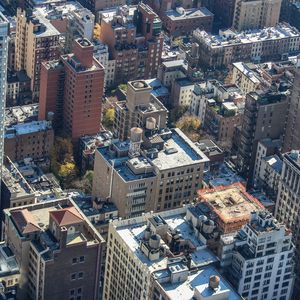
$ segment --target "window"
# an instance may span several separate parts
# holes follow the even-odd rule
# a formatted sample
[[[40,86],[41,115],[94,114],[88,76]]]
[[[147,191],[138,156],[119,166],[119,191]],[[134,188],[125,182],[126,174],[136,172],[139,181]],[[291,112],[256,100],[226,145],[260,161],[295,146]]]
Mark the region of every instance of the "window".
[[[79,272],[78,274],[78,278],[81,279],[83,278],[83,272]]]
[[[85,261],[85,257],[84,256],[80,256],[79,260],[80,262],[84,262]]]
[[[77,262],[77,258],[73,258],[72,260],[72,264],[78,263]]]
[[[71,280],[75,280],[76,278],[76,273],[72,273],[71,276]]]

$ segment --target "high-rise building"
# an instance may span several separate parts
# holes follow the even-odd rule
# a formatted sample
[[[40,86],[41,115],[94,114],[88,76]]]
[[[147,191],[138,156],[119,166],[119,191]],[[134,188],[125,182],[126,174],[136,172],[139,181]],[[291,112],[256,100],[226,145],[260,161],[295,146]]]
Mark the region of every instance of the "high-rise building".
[[[283,223],[279,223],[268,211],[260,211],[256,212],[252,212],[249,222],[239,231],[232,236],[221,236],[221,264],[224,268],[230,280],[244,299],[252,300],[261,299],[271,299],[278,300],[285,299],[290,299],[293,288],[294,278],[294,264],[293,260],[294,252],[294,246],[292,242],[292,234]]]
[[[80,136],[97,134],[100,130],[101,118],[101,109],[104,81],[104,68],[93,56],[94,47],[92,43],[86,39],[76,39],[74,43],[73,53],[61,56],[60,61],[49,61],[42,64],[41,77],[41,88],[40,101],[39,120],[45,120],[50,113],[54,113],[55,120],[60,119],[62,122],[62,126],[65,133],[73,139],[73,141],[77,141]]]
[[[283,146],[283,152],[291,151],[293,149],[300,149],[300,67],[297,66],[291,94],[288,99],[289,103],[289,106],[287,115],[284,135]]]
[[[237,0],[235,3],[234,13],[232,26],[238,31],[276,26],[279,21],[280,10],[281,6],[281,0],[258,0],[260,1]]]
[[[30,205],[20,208],[12,208],[5,210],[5,241],[13,253],[20,268],[20,276],[17,294],[18,299],[42,299],[49,300],[74,299],[81,300],[86,299],[95,300],[99,299],[102,255],[104,240],[101,236],[72,200],[67,198]]]
[[[300,229],[299,209],[300,187],[300,154],[299,150],[294,150],[284,154],[283,157],[283,163],[281,176],[279,180],[279,188],[276,205],[275,214],[276,218],[280,221],[286,224],[288,228],[292,230],[293,234],[293,241],[296,247],[295,267],[296,273],[296,279],[295,288],[296,294],[300,292],[300,274],[299,270],[300,262]]]
[[[111,58],[115,60],[115,80],[117,84],[140,78],[147,79],[156,77],[159,64],[160,64],[163,44],[163,38],[161,32],[161,21],[156,13],[148,6],[141,2],[138,6],[125,6],[119,7],[113,10],[108,10],[101,13],[101,27],[100,40],[108,46]]]
[[[113,202],[117,207],[121,217],[133,217],[141,215],[143,212],[156,211],[161,211],[178,207],[186,203],[190,203],[195,200],[197,190],[202,187],[202,182],[204,167],[209,160],[200,149],[196,146],[178,129],[170,130],[166,128],[162,129],[157,128],[155,119],[151,117],[147,119],[147,124],[144,131],[140,128],[135,127],[131,129],[130,141],[114,141],[111,145],[97,148],[95,155],[93,186],[93,198],[97,201],[107,199]]]
[[[249,180],[248,182],[251,186],[254,167],[258,141],[265,138],[276,139],[280,139],[284,131],[285,116],[286,114],[288,104],[286,95],[284,93],[276,92],[265,92],[261,93],[257,92],[251,92],[246,95],[245,109],[242,121],[241,134],[239,145],[237,164],[239,172],[245,175]]]
[[[0,73],[0,187],[1,185],[1,181],[2,167],[4,151],[4,145],[5,123],[5,115],[6,97],[7,75],[7,69],[8,51],[9,29],[9,22],[0,11],[0,49],[1,47],[0,56],[0,66],[1,64]]]
[[[50,22],[47,18],[38,11],[30,12],[25,12],[18,8],[17,17],[15,51],[15,70],[20,71],[24,69],[31,80],[31,88],[33,99],[38,100],[40,88],[40,75],[41,63],[44,61],[56,59],[59,57],[59,41],[60,33]]]
[[[213,231],[214,225],[210,222],[205,223],[204,216],[197,213],[197,208],[184,206],[184,207],[157,214],[149,213],[136,218],[110,222],[109,227],[103,297],[104,300],[121,299],[131,299],[142,300],[151,299],[156,300],[160,299],[171,300],[179,299],[186,300],[194,299],[199,300],[209,299],[214,300],[238,300],[242,299],[224,277],[216,269],[217,258],[207,247],[204,240],[203,231],[206,236]]]

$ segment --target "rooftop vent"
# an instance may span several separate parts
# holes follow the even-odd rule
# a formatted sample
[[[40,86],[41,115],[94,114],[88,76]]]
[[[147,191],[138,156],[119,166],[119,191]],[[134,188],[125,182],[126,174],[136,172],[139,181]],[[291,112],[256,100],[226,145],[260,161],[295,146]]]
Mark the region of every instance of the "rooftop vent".
[[[220,280],[219,276],[213,275],[214,276],[210,276],[209,281],[209,287],[214,290],[218,289],[220,281]]]

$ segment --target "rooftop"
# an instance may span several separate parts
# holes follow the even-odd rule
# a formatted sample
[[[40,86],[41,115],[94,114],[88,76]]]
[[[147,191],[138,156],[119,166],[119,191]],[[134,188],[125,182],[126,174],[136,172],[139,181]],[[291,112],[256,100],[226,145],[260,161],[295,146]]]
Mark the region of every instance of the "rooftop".
[[[245,188],[241,183],[237,183],[226,187],[221,186],[214,189],[204,189],[198,191],[199,200],[204,203],[211,208],[213,212],[217,215],[220,220],[225,223],[231,223],[237,221],[246,221],[250,219],[251,212],[263,209],[263,205],[255,198],[246,192]]]
[[[194,84],[192,81],[187,78],[178,78],[174,81],[180,86],[193,86]]]
[[[15,138],[16,136],[34,133],[48,130],[52,130],[52,126],[50,122],[43,120],[45,121],[34,121],[27,123],[22,123],[10,126],[5,128],[5,138],[9,139],[10,138]]]
[[[12,195],[15,196],[20,197],[28,195],[28,196],[33,195],[34,195],[34,191],[23,176],[15,165],[12,163],[8,157],[4,158],[4,163],[2,167],[2,179],[5,185],[9,190]]]
[[[18,264],[14,255],[10,248],[4,243],[6,242],[1,242],[0,245],[0,277],[8,276],[11,275],[15,274],[19,274],[20,270]]]
[[[279,174],[281,174],[283,162],[281,158],[277,155],[275,153],[275,155],[264,157],[263,158],[268,165],[275,171]]]
[[[26,181],[34,192],[37,197],[39,201],[48,201],[56,199],[63,194],[63,192],[57,180],[54,175],[50,173],[45,175],[42,170],[38,165],[39,164],[31,159],[25,159],[21,161],[18,161],[15,165],[18,169],[18,170],[26,180]]]
[[[208,162],[209,160],[203,152],[192,142],[184,134],[181,130],[176,128],[172,130],[172,135],[169,139],[165,140],[164,146],[164,150],[158,152],[158,157],[150,160],[155,167],[160,170],[165,170],[185,166]]]
[[[59,18],[64,18],[66,17],[72,12],[83,8],[81,4],[79,2],[75,1],[70,1],[66,2],[50,3],[50,4],[35,8],[35,10],[39,12],[42,15],[51,20]]]
[[[199,270],[195,273],[189,275],[186,281],[178,283],[162,283],[161,285],[164,291],[170,299],[193,300],[199,298],[195,298],[195,289],[201,295],[201,299],[210,299],[210,297],[214,297],[222,299],[238,300],[242,299],[235,291],[233,287],[229,283],[213,266],[209,266]],[[218,289],[214,290],[209,285],[209,280],[211,276],[219,276],[220,280]]]
[[[299,37],[300,35],[299,31],[294,27],[291,26],[286,23],[281,23],[276,26],[257,30],[249,30],[238,33],[232,30],[220,31],[219,35],[212,35],[200,30],[201,29],[196,29],[193,34],[196,40],[202,41],[206,44],[213,48],[231,46],[234,44],[243,44],[267,41],[270,40],[277,40],[287,38]]]
[[[144,238],[145,233],[148,229],[149,226],[160,226],[160,224],[149,225],[150,219],[153,216],[154,219],[156,215],[164,221],[166,233],[167,231],[180,233],[181,237],[183,243],[187,242],[192,252],[191,251],[192,266],[197,267],[201,267],[217,262],[216,258],[197,237],[190,228],[190,224],[186,220],[185,216],[187,207],[185,207],[170,211],[152,215],[151,213],[147,213],[142,217],[138,217],[134,219],[128,225],[128,220],[120,221],[113,221],[112,225],[117,227],[117,232],[131,250],[142,263],[148,266],[150,272],[152,272],[166,269],[168,265],[172,262],[176,255],[177,261],[180,256],[184,257],[183,253],[170,246],[168,255],[161,255],[155,260],[149,258],[141,248],[141,242]],[[164,234],[160,236],[162,237],[161,244],[167,247],[169,243],[165,238],[167,237]],[[156,280],[165,275],[162,273],[157,273],[155,276]]]
[[[26,236],[31,233],[37,233],[38,237],[33,243],[39,252],[45,251],[45,258],[51,259],[53,256],[53,250],[59,249],[59,243],[49,229],[50,215],[61,216],[60,221],[67,222],[68,225],[73,224],[69,214],[66,218],[65,212],[72,212],[71,215],[76,217],[76,223],[78,218],[79,218],[83,224],[82,230],[80,233],[81,238],[70,241],[73,244],[79,242],[86,241],[88,245],[97,243],[102,239],[79,209],[75,205],[73,201],[67,198],[62,198],[57,200],[24,206],[21,208],[10,208],[5,211],[8,217],[12,220],[21,236]]]
[[[203,7],[199,8],[195,8],[185,9],[182,7],[177,7],[176,10],[170,10],[166,11],[166,16],[172,20],[176,21],[177,20],[185,19],[189,19],[205,17],[212,17],[213,15],[207,8]]]
[[[60,36],[60,32],[51,24],[50,20],[47,19],[43,13],[38,10],[34,10],[33,12],[33,16],[30,18],[32,22],[35,22],[35,20],[38,20],[39,23],[43,25],[43,26],[44,27],[39,30],[34,32],[35,36],[39,38],[45,37],[56,36]]]
[[[290,152],[285,154],[284,157],[285,157],[296,166],[299,171],[300,171],[300,150],[293,150]]]
[[[8,127],[21,123],[25,123],[33,121],[37,121],[38,117],[38,104],[29,104],[31,105],[18,106],[6,108],[5,113],[5,126]]]
[[[242,178],[235,172],[229,167],[228,163],[224,162],[218,169],[217,172],[213,173],[209,171],[204,173],[204,181],[212,188],[220,186],[228,186],[230,185],[238,182],[245,183],[244,179]]]

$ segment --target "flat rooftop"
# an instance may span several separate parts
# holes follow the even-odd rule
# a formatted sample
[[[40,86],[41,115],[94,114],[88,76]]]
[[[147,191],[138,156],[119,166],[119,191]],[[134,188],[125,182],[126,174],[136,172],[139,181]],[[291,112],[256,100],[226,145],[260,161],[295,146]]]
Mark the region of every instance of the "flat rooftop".
[[[5,162],[2,167],[2,179],[4,183],[12,195],[19,197],[29,196],[34,195],[34,191],[20,172],[12,162],[7,158],[5,158],[4,161]]]
[[[150,159],[153,165],[160,170],[164,170],[186,166],[191,165],[208,162],[209,160],[205,154],[191,141],[184,134],[181,130],[176,128],[172,130],[172,138],[165,140],[165,149],[158,152],[158,158]]]
[[[47,19],[44,14],[37,10],[33,10],[33,19],[36,18],[41,24],[45,26],[45,28],[36,32],[35,31],[35,36],[41,38],[41,37],[60,36],[60,32],[51,24],[50,20]]]
[[[10,248],[4,243],[6,242],[2,242],[0,245],[0,277],[2,277],[20,273],[20,270],[18,264],[14,255]]]
[[[113,23],[112,26],[114,29],[121,28],[134,28],[135,26],[133,23],[133,19],[134,13],[137,9],[137,5],[124,5],[118,7],[106,9],[105,10],[100,12],[100,19],[107,23]],[[119,17],[118,18],[118,22],[113,22],[115,16]]]
[[[213,17],[214,15],[208,9],[204,7],[198,8],[185,9],[181,7],[180,7],[175,10],[170,10],[166,11],[166,16],[172,20],[174,21],[178,20],[193,19],[207,17]]]
[[[72,12],[83,8],[83,7],[79,2],[73,1],[70,1],[66,2],[62,2],[54,3],[47,5],[35,8],[36,12],[37,11],[42,15],[52,20],[54,18],[59,17],[63,18],[66,17]]]
[[[199,270],[194,274],[189,275],[187,280],[183,282],[179,283],[162,283],[161,286],[166,294],[171,299],[194,300],[194,294],[196,289],[204,299],[220,299],[241,300],[242,298],[236,293],[234,289],[229,283],[213,266],[209,266]],[[214,290],[209,287],[209,280],[211,276],[217,276],[220,278],[219,289]],[[229,294],[228,298],[222,298],[226,293]]]
[[[140,261],[148,267],[150,272],[165,270],[170,262],[168,256],[161,255],[158,260],[151,260],[142,252],[140,245],[140,241],[144,238],[144,233],[147,227],[147,216],[152,215],[149,213],[144,216],[135,218],[135,222],[130,224],[125,220],[120,222],[116,221],[111,222],[117,227],[117,231],[120,236]],[[183,239],[188,240],[192,245],[194,250],[191,256],[193,267],[200,267],[217,262],[217,259],[213,253],[208,250],[204,244],[200,241],[191,229],[189,222],[187,222],[185,216],[186,212],[186,208],[181,208],[166,212],[159,213],[159,216],[163,217],[170,230],[177,230],[181,234]],[[162,276],[164,276],[164,272],[156,274],[155,278],[158,279]]]
[[[38,117],[38,104],[29,104],[31,105],[18,106],[6,108],[5,113],[5,126],[7,127],[21,123],[25,123],[33,121],[37,121]]]
[[[200,40],[210,47],[215,48],[222,47],[231,46],[235,44],[242,44],[255,43],[267,41],[272,40],[278,40],[286,38],[292,38],[300,36],[300,32],[296,28],[289,25],[285,23],[281,23],[276,26],[257,30],[250,30],[244,31],[239,33],[231,30],[220,31],[219,35],[213,35],[209,34],[202,30],[196,29],[193,34],[196,39]]]
[[[162,65],[166,68],[175,68],[187,66],[186,65],[184,61],[185,60],[180,59],[181,60],[173,60],[162,62]]]
[[[52,130],[52,126],[50,122],[44,120],[42,121],[33,121],[28,123],[24,123],[13,125],[10,127],[6,127],[5,136],[5,138],[15,138],[16,136],[34,133],[43,131]]]
[[[198,191],[199,201],[202,202],[210,208],[218,217],[221,221],[225,223],[229,223],[249,220],[251,212],[260,210],[264,208],[262,204],[255,198],[246,192],[245,188],[242,184],[238,183],[225,187],[218,187],[214,189],[204,189]]]

